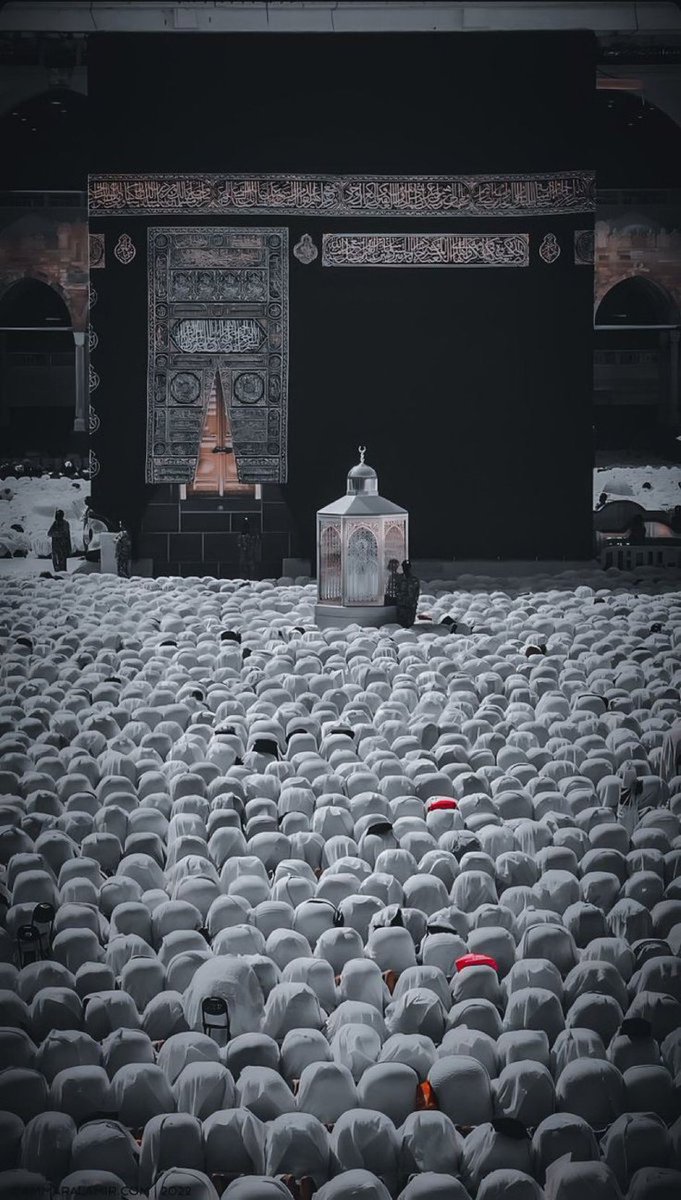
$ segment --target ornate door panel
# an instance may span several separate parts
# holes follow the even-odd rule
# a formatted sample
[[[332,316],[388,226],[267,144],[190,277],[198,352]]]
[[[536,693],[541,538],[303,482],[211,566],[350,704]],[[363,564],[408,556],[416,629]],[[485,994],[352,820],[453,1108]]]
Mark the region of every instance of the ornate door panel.
[[[234,453],[231,426],[226,407],[220,378],[216,377],[211,390],[205,412],[196,470],[193,483],[187,487],[187,495],[254,495],[254,485],[239,483],[236,459]]]
[[[233,462],[215,470],[235,482],[286,482],[288,313],[288,230],[281,227],[251,228],[151,226],[148,231],[149,339],[147,413],[147,482],[193,483],[200,443],[204,442],[204,416],[216,374],[220,376],[225,413],[230,418]],[[211,478],[215,471],[202,462],[201,474]]]

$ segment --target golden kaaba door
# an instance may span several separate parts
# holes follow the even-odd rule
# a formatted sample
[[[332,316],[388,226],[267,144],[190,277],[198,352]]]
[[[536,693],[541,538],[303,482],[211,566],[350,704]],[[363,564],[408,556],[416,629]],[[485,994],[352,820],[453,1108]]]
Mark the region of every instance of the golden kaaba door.
[[[254,485],[239,482],[236,461],[233,448],[231,427],[220,383],[216,375],[207,404],[201,438],[197,467],[193,483],[187,487],[187,495],[209,495],[214,496],[235,495],[254,496]]]

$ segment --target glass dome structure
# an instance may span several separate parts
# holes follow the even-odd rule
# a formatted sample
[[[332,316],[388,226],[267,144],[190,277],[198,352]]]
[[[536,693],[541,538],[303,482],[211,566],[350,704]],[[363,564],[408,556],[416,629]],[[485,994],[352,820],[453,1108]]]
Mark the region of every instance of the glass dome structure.
[[[319,606],[339,606],[351,608],[385,608],[390,560],[400,563],[408,556],[408,512],[403,508],[379,495],[377,472],[365,462],[366,447],[359,447],[360,461],[348,471],[346,494],[317,512],[317,550]],[[386,614],[387,621],[395,618]]]

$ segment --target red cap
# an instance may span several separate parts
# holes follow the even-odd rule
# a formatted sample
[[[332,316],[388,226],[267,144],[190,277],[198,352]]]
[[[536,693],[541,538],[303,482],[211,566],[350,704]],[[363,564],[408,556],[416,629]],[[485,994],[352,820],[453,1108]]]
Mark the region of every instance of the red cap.
[[[444,797],[437,797],[428,803],[427,812],[439,810],[450,810],[458,808],[458,802],[452,798]]]
[[[498,972],[498,965],[495,959],[488,955],[475,953],[469,953],[455,960],[455,965],[458,972],[460,972],[466,968],[472,966],[487,966],[491,967]]]

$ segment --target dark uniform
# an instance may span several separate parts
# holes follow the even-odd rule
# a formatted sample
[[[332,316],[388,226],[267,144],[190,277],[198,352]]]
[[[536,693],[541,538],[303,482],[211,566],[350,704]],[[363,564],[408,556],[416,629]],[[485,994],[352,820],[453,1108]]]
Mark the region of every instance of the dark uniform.
[[[259,534],[245,530],[239,534],[238,541],[239,570],[243,577],[247,579],[253,578],[256,574],[261,550],[261,540]]]
[[[48,531],[48,536],[51,541],[53,567],[55,571],[65,571],[67,567],[67,559],[71,552],[71,543],[70,526],[62,514],[56,516]]]
[[[130,577],[130,567],[132,547],[131,537],[127,530],[122,529],[116,540],[115,552],[117,567],[117,572],[119,576],[126,577]]]
[[[420,584],[418,578],[410,573],[397,575],[396,592],[397,619],[399,624],[406,628],[413,626],[415,621],[420,589]]]

